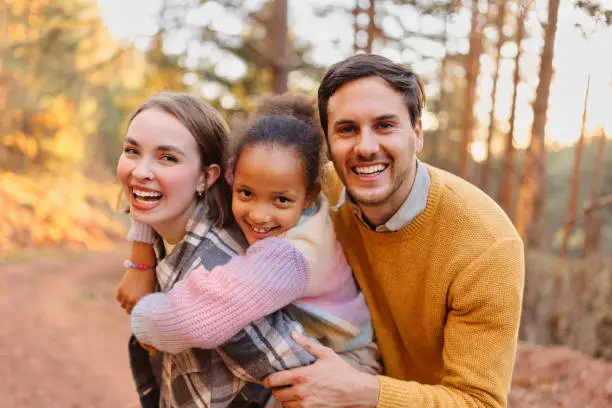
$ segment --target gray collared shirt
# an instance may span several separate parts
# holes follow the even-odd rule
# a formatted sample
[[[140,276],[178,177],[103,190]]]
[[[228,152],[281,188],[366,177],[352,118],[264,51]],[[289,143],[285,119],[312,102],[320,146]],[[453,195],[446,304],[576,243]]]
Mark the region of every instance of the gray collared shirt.
[[[385,224],[378,226],[373,230],[376,232],[391,232],[398,231],[405,227],[424,211],[426,205],[431,182],[431,178],[425,166],[417,158],[417,170],[414,183],[411,191],[407,199],[398,210]],[[349,204],[353,212],[360,220],[365,225],[371,228],[370,224],[366,221],[360,208],[348,197]],[[346,187],[342,191],[336,208],[339,208],[347,200]]]

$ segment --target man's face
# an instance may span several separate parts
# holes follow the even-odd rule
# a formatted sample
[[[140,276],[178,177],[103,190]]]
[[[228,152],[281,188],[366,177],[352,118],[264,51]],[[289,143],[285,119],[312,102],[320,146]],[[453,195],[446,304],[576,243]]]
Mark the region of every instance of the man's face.
[[[331,156],[336,170],[351,197],[362,209],[367,218],[372,222],[380,221],[384,222],[393,215],[406,199],[411,189],[416,171],[416,153],[421,151],[423,142],[420,122],[413,128],[403,95],[396,91],[382,78],[371,76],[348,82],[337,90],[329,100],[327,109],[328,117],[328,138]]]

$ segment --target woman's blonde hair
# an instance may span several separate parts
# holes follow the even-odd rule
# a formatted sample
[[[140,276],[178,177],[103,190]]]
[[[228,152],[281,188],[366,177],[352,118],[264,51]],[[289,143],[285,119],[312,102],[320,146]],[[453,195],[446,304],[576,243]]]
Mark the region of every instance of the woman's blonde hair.
[[[231,205],[231,189],[224,177],[228,158],[228,127],[221,115],[216,109],[206,102],[189,94],[170,92],[162,92],[149,98],[138,107],[131,116],[128,122],[128,126],[137,115],[145,110],[156,109],[171,114],[187,128],[196,141],[199,149],[199,154],[203,170],[211,164],[216,164],[221,168],[220,177],[212,185],[208,186],[201,199],[206,201],[208,208],[207,217],[218,227],[223,227],[232,220]]]

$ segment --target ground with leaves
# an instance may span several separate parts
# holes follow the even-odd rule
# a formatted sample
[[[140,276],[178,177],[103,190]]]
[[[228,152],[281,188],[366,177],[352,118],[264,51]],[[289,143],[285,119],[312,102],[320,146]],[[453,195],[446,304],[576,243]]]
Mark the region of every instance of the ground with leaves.
[[[117,211],[120,189],[119,183],[111,179],[107,181],[96,181],[89,179],[78,173],[68,176],[59,176],[47,173],[20,174],[0,171],[0,260],[10,253],[61,247],[75,250],[84,249],[100,249],[109,248],[112,243],[125,235],[126,221]]]
[[[10,264],[0,264],[0,315],[5,318],[0,327],[0,379],[0,406],[7,407],[134,407],[136,402],[127,363],[126,343],[129,330],[128,318],[120,309],[114,300],[114,290],[121,273],[121,263],[129,250],[124,245],[109,253],[51,253]],[[588,408],[612,407],[612,363],[593,359],[564,348],[549,348],[521,345],[518,356],[509,406],[515,408],[581,407]]]

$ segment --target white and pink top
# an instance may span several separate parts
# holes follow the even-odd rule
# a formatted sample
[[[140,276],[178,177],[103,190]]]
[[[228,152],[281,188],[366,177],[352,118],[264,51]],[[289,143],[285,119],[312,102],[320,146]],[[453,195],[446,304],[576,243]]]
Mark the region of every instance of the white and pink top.
[[[339,353],[351,351],[371,344],[373,337],[371,318],[362,293],[358,289],[342,249],[335,236],[327,199],[322,193],[316,201],[314,215],[303,215],[298,225],[286,232],[283,237],[266,238],[249,247],[245,254],[234,257],[226,264],[209,271],[200,266],[166,293],[155,293],[143,297],[134,308],[131,315],[133,333],[142,342],[165,352],[177,353],[190,348],[216,348],[227,341],[249,324],[284,307],[304,326],[306,333],[311,334]],[[129,236],[142,235],[131,231]]]

